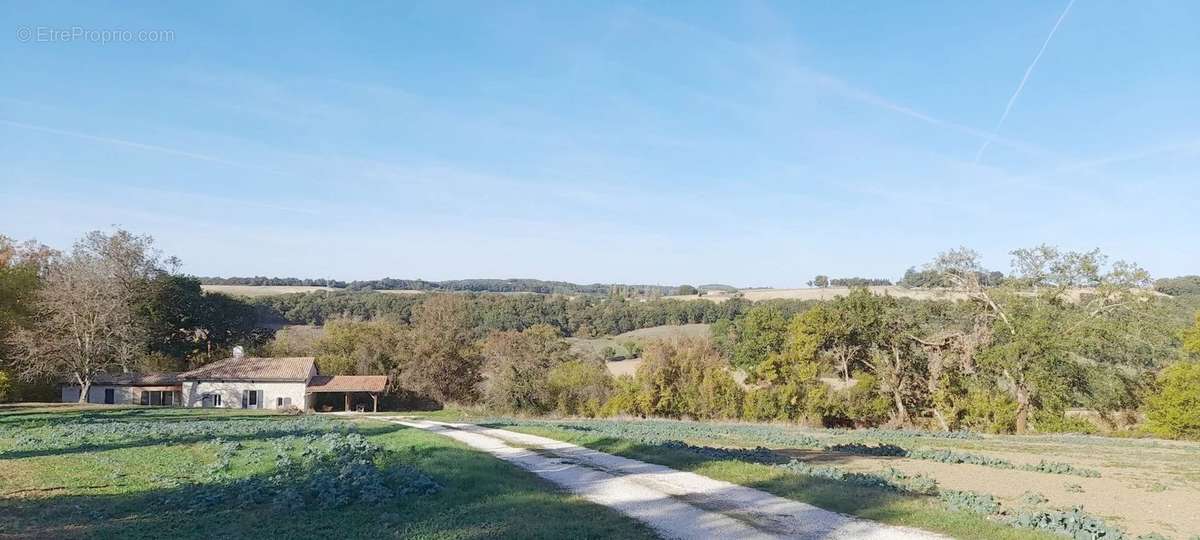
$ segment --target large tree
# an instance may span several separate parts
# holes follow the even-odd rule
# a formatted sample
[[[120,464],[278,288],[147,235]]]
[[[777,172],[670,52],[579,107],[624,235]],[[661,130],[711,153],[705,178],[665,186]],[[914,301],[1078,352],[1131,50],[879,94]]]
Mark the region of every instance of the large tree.
[[[75,244],[70,254],[51,258],[46,266],[41,288],[37,292],[31,306],[33,317],[30,327],[19,329],[10,340],[16,351],[14,362],[18,375],[27,380],[43,376],[54,376],[72,381],[81,387],[80,402],[85,402],[92,382],[97,375],[114,370],[128,370],[144,350],[146,342],[146,329],[137,308],[145,298],[145,284],[160,272],[158,255],[150,238],[119,230],[110,235],[94,230]]]
[[[965,248],[945,252],[925,268],[941,276],[942,284],[954,288],[977,307],[975,318],[991,326],[986,347],[979,348],[978,360],[981,367],[1000,378],[1016,403],[1015,429],[1021,434],[1028,430],[1032,413],[1040,409],[1060,411],[1084,388],[1086,351],[1098,349],[1087,344],[1100,328],[1119,329],[1112,321],[1128,312],[1143,309],[1153,302],[1147,292],[1150,281],[1147,273],[1135,265],[1121,261],[1109,265],[1100,251],[1075,252],[1044,245],[1032,248],[1013,251],[1013,274],[999,286],[990,286],[976,252]],[[964,333],[957,339],[970,339]],[[1109,337],[1120,339],[1120,332]]]
[[[476,343],[477,336],[474,331],[477,326],[469,299],[464,294],[438,294],[430,297],[414,309],[412,324],[400,337],[400,347],[397,364],[393,369],[393,383],[403,390],[413,391],[441,402],[474,402],[478,397],[478,385],[481,380],[482,359]]]
[[[569,351],[570,345],[562,340],[555,329],[547,325],[536,325],[521,332],[509,331],[493,332],[482,343],[485,376],[483,396],[489,406],[505,411],[546,412],[555,407],[554,396],[549,383],[549,376],[556,367],[577,357]]]
[[[162,354],[178,363],[204,364],[224,357],[233,346],[253,347],[261,344],[271,335],[270,331],[259,327],[255,308],[245,301],[218,293],[204,292],[197,278],[164,272],[160,272],[146,284],[147,291],[139,308],[139,314],[146,326],[149,352]]]

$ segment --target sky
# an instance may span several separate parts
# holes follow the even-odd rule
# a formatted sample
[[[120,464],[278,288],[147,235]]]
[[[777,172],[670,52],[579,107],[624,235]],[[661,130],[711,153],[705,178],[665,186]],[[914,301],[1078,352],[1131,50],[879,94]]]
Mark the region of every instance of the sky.
[[[1077,2],[383,2],[0,2],[0,234],[65,248],[88,230],[120,228],[152,235],[164,253],[182,258],[184,271],[195,275],[450,279],[519,277],[587,282],[801,286],[816,274],[894,278],[957,245],[977,249],[989,267],[1008,270],[1010,250],[1046,243],[1069,249],[1099,248],[1113,258],[1136,261],[1159,277],[1200,272],[1200,4],[1195,1]]]

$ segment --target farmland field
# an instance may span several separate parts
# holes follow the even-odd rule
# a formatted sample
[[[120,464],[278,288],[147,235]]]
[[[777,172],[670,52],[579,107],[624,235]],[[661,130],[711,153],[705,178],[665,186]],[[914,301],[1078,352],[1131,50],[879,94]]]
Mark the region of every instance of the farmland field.
[[[526,472],[437,435],[372,420],[353,421],[319,416],[294,417],[238,411],[58,406],[26,407],[0,406],[0,538],[401,538],[588,537],[651,538],[651,531],[617,513],[563,493]]]
[[[604,347],[612,347],[618,356],[631,356],[624,344],[634,342],[644,345],[650,341],[691,337],[708,337],[710,333],[709,324],[686,324],[684,325],[666,325],[639,329],[612,336],[606,336],[594,338],[566,338],[574,352],[585,355],[598,355]]]
[[[606,367],[613,376],[633,375],[641,364],[641,359],[632,355],[625,344],[631,342],[642,345],[655,340],[667,340],[688,337],[708,337],[710,333],[709,324],[687,324],[685,325],[666,325],[635,330],[617,335],[594,338],[565,338],[574,353],[589,357],[599,356],[603,348],[610,347],[623,359],[606,362]]]
[[[1124,529],[1130,538],[1155,532],[1168,538],[1191,539],[1200,533],[1200,444],[1148,439],[1125,439],[1078,435],[996,436],[967,433],[937,433],[884,430],[810,429],[785,425],[741,423],[706,423],[660,420],[580,420],[476,419],[487,425],[544,436],[754,487],[819,506],[890,523],[906,524],[963,537],[1025,538],[1044,537],[1027,528],[1000,527],[988,532],[965,533],[973,527],[1040,518],[1046,521],[1069,521],[1074,506],[1114,529]]]

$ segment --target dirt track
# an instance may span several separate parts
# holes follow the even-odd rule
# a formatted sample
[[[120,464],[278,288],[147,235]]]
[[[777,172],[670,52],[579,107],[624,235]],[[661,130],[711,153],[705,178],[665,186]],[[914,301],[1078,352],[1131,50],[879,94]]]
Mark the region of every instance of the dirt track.
[[[612,455],[548,438],[467,424],[454,424],[402,418],[383,418],[390,422],[442,434],[514,464],[590,501],[613,508],[648,525],[665,538],[769,538],[876,539],[937,539],[946,537],[920,530],[886,525],[847,516],[757,490],[657,465]]]

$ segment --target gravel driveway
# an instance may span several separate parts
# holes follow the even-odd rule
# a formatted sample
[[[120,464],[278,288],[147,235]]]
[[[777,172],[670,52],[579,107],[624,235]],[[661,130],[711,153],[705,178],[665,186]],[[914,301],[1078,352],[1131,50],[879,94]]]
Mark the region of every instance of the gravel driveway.
[[[915,529],[886,525],[847,516],[757,490],[662,466],[630,459],[543,437],[474,425],[399,418],[382,418],[387,421],[444,435],[516,465],[592,502],[610,507],[651,527],[662,537],[676,539],[716,538],[729,539],[756,538],[852,539],[939,539],[947,537]]]

